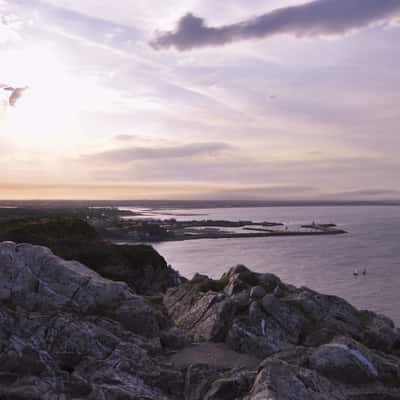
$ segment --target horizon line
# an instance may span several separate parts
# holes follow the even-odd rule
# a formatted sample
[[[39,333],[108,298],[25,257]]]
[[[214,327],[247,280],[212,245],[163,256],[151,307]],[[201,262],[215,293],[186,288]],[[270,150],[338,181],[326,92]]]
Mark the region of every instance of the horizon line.
[[[275,199],[271,200],[265,199],[172,199],[168,198],[148,199],[102,199],[80,198],[71,199],[65,198],[37,198],[15,199],[10,198],[8,199],[0,199],[0,208],[6,203],[40,203],[51,202],[55,203],[59,202],[74,203],[80,202],[95,203],[176,203],[222,203],[251,204],[295,204],[300,205],[302,204],[319,205],[317,204],[326,205],[330,204],[335,205],[400,205],[400,199],[321,199]]]

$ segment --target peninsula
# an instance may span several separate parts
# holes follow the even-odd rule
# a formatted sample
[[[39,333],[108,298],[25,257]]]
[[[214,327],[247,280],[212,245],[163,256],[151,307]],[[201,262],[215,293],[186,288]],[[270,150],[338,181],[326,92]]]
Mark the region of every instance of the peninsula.
[[[178,221],[174,218],[165,220],[142,218],[135,217],[133,220],[128,217],[119,219],[118,224],[105,225],[96,223],[93,224],[101,231],[103,236],[111,240],[118,242],[146,242],[179,241],[206,239],[245,238],[279,237],[298,236],[335,235],[347,233],[345,230],[339,229],[335,224],[323,225],[315,224],[294,228],[290,228],[282,223],[262,221],[262,222],[247,221],[205,220]]]
[[[344,230],[339,228],[334,224],[318,224],[314,222],[308,225],[291,227],[280,222],[241,220],[237,221],[204,219],[200,220],[178,220],[174,218],[161,219],[149,217],[141,213],[115,207],[95,207],[66,205],[50,207],[46,205],[40,207],[36,205],[28,207],[0,208],[0,233],[13,231],[21,225],[28,225],[32,226],[51,223],[60,225],[67,220],[81,221],[94,229],[103,239],[117,243],[151,243],[169,241],[180,241],[206,239],[279,237],[300,236],[338,235],[348,233]]]

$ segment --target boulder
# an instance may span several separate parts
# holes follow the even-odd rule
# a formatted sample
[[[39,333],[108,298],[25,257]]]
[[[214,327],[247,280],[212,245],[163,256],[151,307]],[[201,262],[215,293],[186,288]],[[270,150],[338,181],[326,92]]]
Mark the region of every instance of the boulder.
[[[387,384],[396,386],[400,386],[400,360],[396,357],[381,352],[377,352],[354,340],[348,337],[342,336],[334,338],[330,343],[319,347],[311,351],[308,356],[308,360],[303,364],[316,369],[321,368],[320,374],[324,374],[323,369],[328,374],[331,372],[335,375],[339,376],[338,380],[342,379],[346,382],[349,380],[354,380],[357,376],[361,377],[362,383],[373,382],[378,380]],[[328,360],[331,358],[335,359],[329,363]],[[328,364],[328,369],[323,365]],[[335,366],[337,370],[332,372]],[[354,369],[356,372],[349,373]],[[325,361],[321,360],[325,356]]]
[[[247,309],[249,306],[251,302],[250,295],[248,290],[244,290],[240,292],[231,296],[231,299],[236,306],[239,312]]]
[[[317,375],[317,373],[293,366],[283,361],[272,359],[264,363],[263,367],[258,374],[249,395],[243,399],[248,400],[341,400],[345,400],[346,398],[340,388],[334,385],[324,378]]]
[[[347,302],[339,297],[324,295],[303,287],[287,295],[285,298],[286,303],[291,304],[309,318],[315,328],[321,328],[335,330],[338,334],[345,333],[358,338],[362,329],[362,322],[359,311]]]
[[[252,354],[258,357],[266,357],[278,352],[289,348],[293,346],[289,341],[287,332],[282,329],[277,322],[272,319],[262,319],[255,323],[255,321],[245,317],[241,319],[236,317],[227,335],[226,342],[231,348],[237,351]]]
[[[262,309],[269,317],[277,322],[287,334],[288,339],[291,343],[295,344],[299,343],[302,335],[309,325],[310,321],[304,313],[293,304],[282,299],[278,299],[275,295],[265,295],[260,302],[260,304]]]
[[[228,298],[222,294],[220,294],[209,292],[199,299],[199,301],[191,307],[189,311],[176,319],[176,324],[196,341],[224,341],[230,322],[235,311],[234,303]]]
[[[385,316],[368,311],[363,311],[361,314],[361,318],[363,322],[362,337],[362,341],[367,344],[367,346],[387,352],[394,352],[400,356],[400,330],[394,326],[394,322]]]
[[[330,343],[319,347],[313,352],[309,359],[310,368],[315,370],[328,378],[348,384],[364,384],[378,379],[378,371],[374,364],[369,360],[365,354],[344,344],[334,343]]]
[[[185,381],[185,400],[221,400],[242,399],[249,391],[254,381],[256,374],[254,371],[250,371],[243,369],[233,369],[229,371],[225,371],[218,367],[207,364],[192,364],[187,369]]]
[[[250,297],[253,299],[257,300],[263,298],[266,294],[266,290],[261,286],[254,286],[256,287],[252,287],[250,291]]]
[[[251,387],[255,377],[255,372],[247,371],[233,371],[223,375],[212,383],[209,389],[205,395],[203,399],[206,400],[223,400],[240,399],[244,397],[249,391]]]

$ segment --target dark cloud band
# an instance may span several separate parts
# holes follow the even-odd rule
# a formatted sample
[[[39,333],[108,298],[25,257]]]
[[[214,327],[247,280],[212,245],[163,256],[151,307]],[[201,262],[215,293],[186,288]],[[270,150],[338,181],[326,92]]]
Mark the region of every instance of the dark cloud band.
[[[140,160],[160,160],[182,158],[189,158],[199,156],[215,155],[231,149],[229,144],[217,142],[207,142],[203,143],[193,143],[179,146],[157,147],[146,147],[134,146],[126,148],[111,150],[99,153],[88,155],[83,157],[83,160],[99,162],[105,163],[109,162],[114,163],[125,163]]]
[[[256,38],[263,38],[278,34],[289,34],[299,36],[309,36],[343,34],[349,31],[367,26],[378,21],[387,20],[400,14],[400,0],[318,0],[301,5],[278,9],[268,13],[239,23],[218,27],[208,27],[204,19],[188,14],[179,21],[176,31],[162,32],[149,44],[156,49],[162,49],[174,47],[182,51],[205,46],[218,46],[242,40]]]

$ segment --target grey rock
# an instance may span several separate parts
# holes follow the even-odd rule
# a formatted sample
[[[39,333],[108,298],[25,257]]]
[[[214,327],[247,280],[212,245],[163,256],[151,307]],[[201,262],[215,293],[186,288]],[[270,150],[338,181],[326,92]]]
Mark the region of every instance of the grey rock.
[[[372,380],[378,380],[387,384],[396,386],[400,386],[400,361],[397,357],[381,352],[377,352],[354,340],[348,337],[342,336],[340,337],[336,337],[330,344],[336,346],[338,345],[343,348],[348,349],[357,359],[361,363],[363,367],[367,366],[370,372],[372,372],[373,378]],[[307,365],[311,364],[308,360]]]
[[[189,339],[186,336],[181,330],[175,327],[173,327],[168,330],[161,331],[160,334],[160,340],[162,345],[167,348],[178,350],[183,348],[190,343]]]
[[[279,284],[279,285],[276,286],[273,291],[274,296],[280,298],[284,296],[285,294],[285,292],[283,286]]]
[[[227,275],[229,276],[229,280],[227,284],[224,289],[224,292],[229,296],[231,296],[237,294],[246,290],[249,289],[249,285],[241,280],[238,273],[233,275]]]
[[[212,293],[208,293],[197,302],[190,312],[184,315],[176,321],[177,325],[191,335],[195,341],[200,341],[204,340],[209,341],[223,341],[226,335],[227,330],[229,327],[229,323],[235,311],[235,306],[231,300],[222,295]]]
[[[258,280],[260,285],[265,289],[267,293],[271,293],[272,292],[281,284],[281,280],[275,275],[268,273],[263,273],[258,276]]]
[[[364,323],[362,330],[362,341],[366,343],[370,347],[383,350],[387,352],[396,351],[400,355],[400,331],[394,325],[393,321],[385,316],[366,311],[362,311],[361,316]]]
[[[356,336],[360,334],[362,324],[358,310],[357,310],[347,302],[339,297],[323,295],[306,288],[300,288],[295,293],[291,293],[287,298],[287,302],[298,308],[312,321],[314,325],[320,324],[323,328],[331,328],[335,330],[339,333],[344,332],[352,336]]]
[[[67,262],[55,256],[46,248],[28,245],[17,245],[13,243],[1,243],[0,248],[0,289],[2,300],[0,304],[0,399],[105,399],[109,400],[142,398],[160,400],[181,398],[183,394],[183,373],[164,364],[160,339],[164,323],[162,315],[141,297],[134,294],[126,284],[107,280],[78,262]]]
[[[260,303],[262,308],[266,314],[276,321],[287,333],[288,339],[290,342],[295,344],[299,343],[301,335],[306,329],[309,323],[309,319],[293,304],[282,299],[278,299],[273,295],[265,295]]]
[[[116,321],[120,322],[124,328],[137,334],[150,338],[159,337],[160,335],[160,328],[162,316],[155,311],[151,306],[144,301],[142,297],[138,296],[131,296],[131,298],[122,304],[111,313]]]
[[[185,382],[185,400],[203,400],[210,386],[215,379],[217,379],[220,373],[218,370],[209,365],[205,364],[194,364],[189,366],[186,373]]]
[[[164,301],[165,306],[177,325],[182,330],[196,341],[223,341],[230,323],[235,311],[235,304],[223,293],[208,292],[201,295],[190,284],[186,284],[176,290],[168,291]]]
[[[260,320],[256,325],[254,322],[247,318],[240,319],[236,317],[227,336],[226,343],[234,350],[241,352],[253,354],[259,357],[266,357],[278,352],[289,348],[293,346],[288,339],[288,335],[273,319],[268,319]],[[262,324],[264,320],[266,324]]]
[[[223,400],[240,399],[244,397],[249,391],[255,378],[255,372],[247,371],[235,371],[225,374],[220,378],[214,381],[204,397],[204,400]]]
[[[77,262],[64,260],[52,254],[48,248],[28,245],[19,245],[9,242],[0,244],[0,262],[1,268],[0,299],[30,311],[52,311],[62,308],[71,308],[84,313],[92,313],[101,308],[105,309],[119,304],[133,295],[126,283],[109,281],[103,278],[95,272]]]
[[[336,343],[331,343],[318,347],[312,354],[309,359],[310,367],[328,378],[333,379],[348,384],[364,384],[378,379],[378,371],[374,364],[367,358],[365,354],[344,344]]]
[[[240,292],[231,296],[231,299],[237,307],[238,311],[245,310],[249,306],[251,301],[249,292],[248,290],[244,290]]]
[[[266,294],[266,290],[261,286],[254,286],[256,287],[252,287],[250,291],[250,297],[253,299],[259,299],[263,298]]]
[[[273,359],[266,362],[260,372],[259,372],[249,395],[245,400],[340,400],[345,400],[346,398],[341,390],[326,379],[317,375],[317,373],[293,366],[283,361]]]

